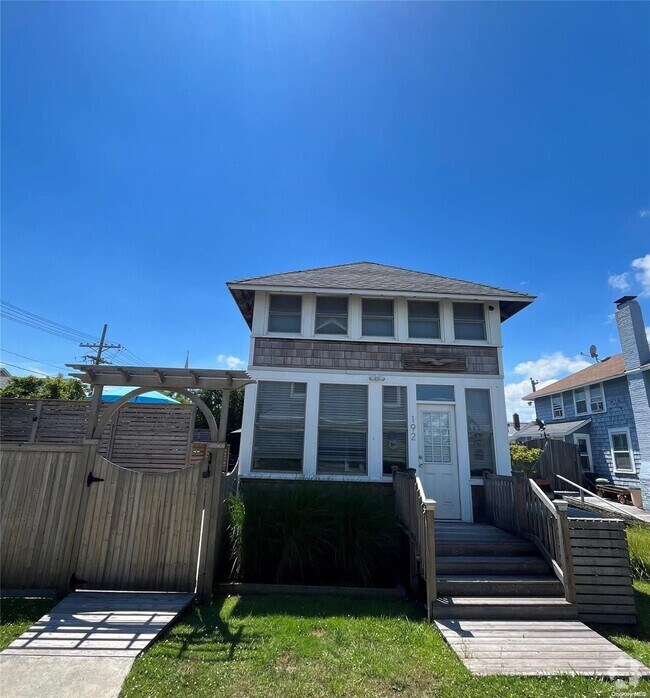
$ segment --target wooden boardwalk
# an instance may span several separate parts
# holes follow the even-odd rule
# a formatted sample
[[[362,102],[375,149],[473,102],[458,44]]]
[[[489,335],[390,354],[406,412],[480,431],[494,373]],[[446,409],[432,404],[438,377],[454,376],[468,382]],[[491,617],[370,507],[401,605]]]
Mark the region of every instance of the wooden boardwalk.
[[[580,509],[600,515],[604,515],[610,517],[623,519],[632,523],[644,523],[650,525],[650,511],[626,504],[616,503],[595,495],[585,496],[583,502],[579,496],[563,495],[563,497],[573,508]]]
[[[487,620],[449,620],[441,619],[436,621],[436,625],[448,643],[473,675],[504,675],[523,676],[578,675],[599,677],[611,680],[645,678],[650,677],[650,670],[639,662],[579,621],[509,621]]]
[[[70,594],[53,609],[8,646],[1,654],[5,656],[41,656],[135,658],[155,640],[193,601],[194,595],[189,593],[153,592],[78,591]]]

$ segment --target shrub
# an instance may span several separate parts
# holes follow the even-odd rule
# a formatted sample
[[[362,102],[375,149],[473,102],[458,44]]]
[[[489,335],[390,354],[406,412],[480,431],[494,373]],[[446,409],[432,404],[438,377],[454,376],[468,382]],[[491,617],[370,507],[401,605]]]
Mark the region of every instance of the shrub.
[[[370,586],[394,584],[397,557],[397,526],[391,499],[363,486],[332,485],[313,483],[289,483],[285,486],[271,486],[268,491],[252,488],[230,499],[230,522],[229,529],[234,578],[246,582]]]
[[[533,477],[538,474],[536,464],[543,451],[538,448],[529,448],[523,444],[511,443],[510,446],[511,468],[512,472],[521,473],[529,477]]]
[[[650,527],[643,525],[634,525],[627,528],[627,537],[630,559],[630,566],[632,575],[635,579],[645,581],[650,581]]]

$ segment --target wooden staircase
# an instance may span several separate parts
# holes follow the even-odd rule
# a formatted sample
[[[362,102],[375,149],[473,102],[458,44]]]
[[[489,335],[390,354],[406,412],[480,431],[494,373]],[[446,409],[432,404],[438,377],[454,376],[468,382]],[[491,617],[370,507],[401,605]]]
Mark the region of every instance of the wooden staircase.
[[[437,598],[432,605],[432,618],[485,620],[496,619],[519,620],[568,620],[577,618],[576,605],[566,602],[563,586],[533,543],[490,525],[436,522],[435,535]]]

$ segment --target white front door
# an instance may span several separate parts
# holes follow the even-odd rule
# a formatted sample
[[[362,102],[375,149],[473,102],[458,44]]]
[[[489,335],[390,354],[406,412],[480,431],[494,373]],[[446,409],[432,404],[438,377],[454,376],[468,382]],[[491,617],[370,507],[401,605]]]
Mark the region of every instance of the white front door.
[[[421,406],[418,411],[419,415],[419,464],[418,473],[422,481],[426,495],[436,501],[435,517],[442,519],[461,519],[458,466],[456,445],[454,406],[435,406]]]

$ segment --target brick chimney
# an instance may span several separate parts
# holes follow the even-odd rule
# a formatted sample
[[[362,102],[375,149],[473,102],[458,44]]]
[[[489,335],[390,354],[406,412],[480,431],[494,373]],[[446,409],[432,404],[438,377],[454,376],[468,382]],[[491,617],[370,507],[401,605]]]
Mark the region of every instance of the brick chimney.
[[[634,296],[624,296],[616,301],[616,318],[624,360],[639,447],[641,466],[639,474],[645,508],[650,509],[650,372],[639,369],[650,362],[650,350],[641,309]]]

